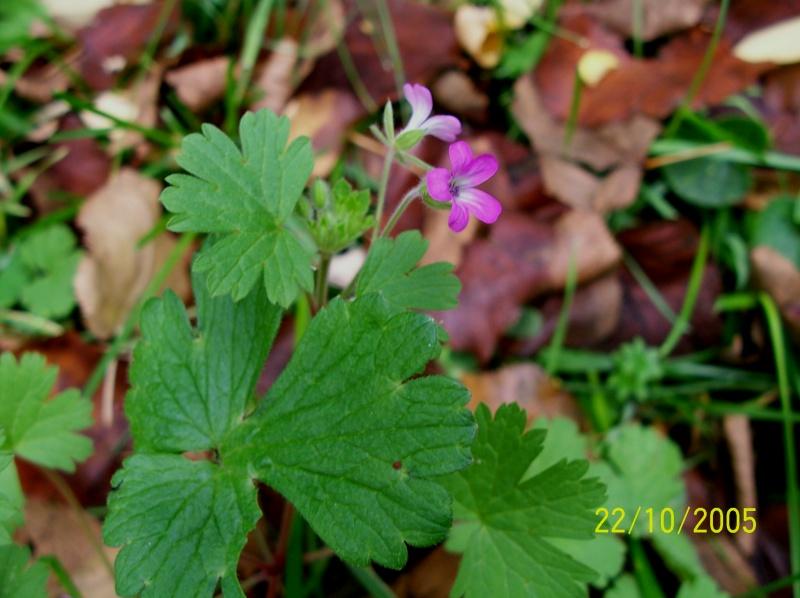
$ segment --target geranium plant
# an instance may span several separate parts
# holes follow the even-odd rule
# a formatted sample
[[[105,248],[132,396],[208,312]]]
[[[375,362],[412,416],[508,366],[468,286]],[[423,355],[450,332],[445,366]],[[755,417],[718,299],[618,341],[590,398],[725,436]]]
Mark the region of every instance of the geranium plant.
[[[122,596],[165,597],[244,596],[237,572],[241,551],[260,517],[259,488],[263,484],[281,493],[297,512],[337,556],[354,566],[404,567],[410,546],[430,546],[446,539],[456,518],[448,548],[466,555],[453,594],[476,596],[507,595],[580,595],[595,573],[555,540],[592,541],[595,508],[604,502],[603,484],[586,476],[586,461],[557,462],[532,475],[525,474],[542,449],[545,432],[524,432],[524,413],[511,405],[493,417],[484,407],[476,420],[467,408],[468,392],[457,380],[424,373],[448,336],[428,312],[454,308],[461,287],[450,263],[418,264],[428,245],[417,230],[389,235],[411,201],[450,209],[450,228],[463,231],[470,215],[488,224],[500,217],[501,203],[477,187],[496,173],[498,161],[491,155],[473,156],[455,116],[432,116],[432,94],[421,85],[407,85],[404,90],[413,115],[396,134],[392,103],[385,106],[382,129],[372,127],[387,153],[373,212],[369,193],[342,180],[309,182],[314,159],[308,139],[289,140],[289,121],[265,110],[241,118],[238,143],[210,124],[184,139],[178,161],[185,173],[171,175],[161,199],[171,215],[169,229],[208,235],[192,264],[196,323],[175,293],[148,301],[141,314],[141,337],[134,351],[125,406],[135,449],[114,477],[103,531],[106,544],[121,548],[115,562],[117,592]],[[311,307],[312,319],[296,318],[296,345],[287,367],[263,397],[256,394],[256,384],[284,314],[294,304]],[[366,261],[351,283],[338,293],[328,288],[327,271],[334,255],[360,242],[363,235],[369,240]],[[390,168],[394,163],[425,171],[387,218],[383,218]],[[415,157],[412,150],[427,134],[449,143],[451,168],[434,168]],[[521,550],[527,571],[517,571],[502,553]]]

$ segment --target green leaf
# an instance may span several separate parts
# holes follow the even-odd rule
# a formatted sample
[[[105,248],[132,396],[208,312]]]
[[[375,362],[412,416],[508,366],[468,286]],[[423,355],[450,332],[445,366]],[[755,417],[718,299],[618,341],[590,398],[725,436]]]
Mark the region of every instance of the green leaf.
[[[116,590],[121,596],[163,597],[212,596],[219,578],[235,577],[239,554],[244,545],[248,531],[252,529],[260,514],[257,503],[255,488],[245,472],[204,461],[191,461],[179,455],[159,455],[137,454],[126,460],[124,468],[115,474],[111,484],[116,488],[109,500],[109,516],[104,527],[104,540],[108,545],[123,546],[116,560],[117,579]]]
[[[681,508],[684,498],[684,487],[681,476],[683,464],[680,451],[674,443],[660,435],[654,429],[630,423],[620,428],[610,438],[605,449],[604,462],[593,464],[593,470],[606,484],[608,491],[606,505],[612,508],[622,507],[631,518],[638,508],[652,508],[658,512],[664,507]],[[647,525],[636,525],[633,531],[633,536],[640,537],[646,534]]]
[[[610,589],[604,593],[604,598],[641,598],[642,596],[635,578],[630,574],[626,573],[618,578]]]
[[[31,40],[30,30],[34,20],[42,16],[42,8],[39,2],[35,0],[17,0],[13,2],[3,2],[0,6],[0,53],[4,53],[14,46],[28,44]]]
[[[386,301],[397,309],[444,310],[451,309],[457,305],[457,299],[461,286],[460,282],[454,274],[452,264],[440,262],[419,267],[415,267],[426,251],[428,244],[418,231],[407,231],[393,239],[384,237],[377,240],[371,248],[366,261],[359,274],[356,285],[356,295],[360,297],[373,293],[381,294]]]
[[[92,424],[92,403],[81,397],[79,391],[72,389],[61,393],[52,399],[47,399],[55,383],[57,372],[56,368],[46,366],[44,358],[38,353],[25,353],[18,363],[12,354],[5,353],[0,356],[0,396],[4,398],[0,403],[0,424],[6,435],[2,448],[37,464],[70,472],[75,469],[75,462],[83,460],[91,453],[92,445],[90,439],[76,432]]]
[[[750,166],[705,157],[701,157],[664,166],[662,170],[669,186],[675,193],[688,203],[707,208],[720,208],[736,204],[746,195],[752,183],[751,170]],[[731,126],[730,132],[724,128],[724,123],[717,123],[691,113],[687,113],[676,136],[681,139],[711,143],[724,141],[737,143],[745,133],[738,118]],[[747,148],[758,141],[750,140],[747,144]]]
[[[196,273],[193,277],[198,313],[198,330],[193,330],[180,299],[169,290],[162,299],[151,299],[140,315],[143,340],[135,348],[130,376],[133,386],[126,399],[126,412],[138,450],[168,452],[201,451],[218,447],[227,433],[242,420],[281,319],[282,311],[267,300],[264,288],[259,288],[237,304],[228,297],[211,298],[205,290],[205,277]]]
[[[221,130],[204,123],[201,134],[191,134],[184,139],[178,162],[189,174],[176,174],[166,178],[170,185],[161,195],[162,203],[174,214],[168,223],[171,230],[215,234],[216,242],[199,256],[194,265],[195,269],[208,274],[207,280],[212,295],[229,294],[237,301],[243,299],[261,278],[270,302],[288,307],[301,291],[310,291],[313,285],[312,264],[313,252],[304,241],[291,216],[313,167],[313,156],[308,138],[300,137],[287,145],[290,121],[267,110],[245,114],[240,122],[241,151]]]
[[[474,432],[471,415],[464,407],[469,397],[464,387],[451,379],[435,376],[402,381],[418,373],[440,352],[437,324],[425,315],[393,312],[379,297],[371,296],[349,304],[337,298],[312,321],[290,363],[251,419],[234,435],[223,452],[225,458],[251,465],[259,478],[286,496],[327,544],[341,556],[354,564],[366,564],[371,559],[387,567],[400,568],[408,558],[405,543],[427,546],[443,539],[451,522],[450,500],[444,489],[430,478],[459,470],[469,463],[469,446]]]
[[[478,436],[473,447],[474,464],[464,472],[445,478],[444,483],[454,497],[454,525],[447,548],[464,553],[451,596],[568,597],[585,595],[585,584],[596,578],[596,573],[554,545],[551,538],[591,541],[596,523],[595,510],[604,500],[603,486],[597,480],[584,478],[589,466],[585,460],[572,461],[562,460],[530,478],[522,481],[531,464],[542,452],[546,431],[534,430],[525,433],[526,415],[516,404],[499,407],[494,420],[485,404],[478,407],[476,414],[479,426]]]
[[[4,456],[5,465],[0,470],[0,545],[11,543],[13,531],[23,524],[24,520],[22,511],[24,504],[24,499],[15,464],[13,462],[13,455],[6,452]]]
[[[31,312],[46,318],[60,318],[68,315],[75,306],[73,279],[82,254],[76,247],[76,240],[74,235],[65,225],[57,224],[36,232],[23,240],[5,268],[0,271],[0,307],[10,307],[18,302]]]
[[[22,291],[28,282],[28,274],[19,256],[19,252],[15,251],[5,256],[0,256],[0,308],[9,308],[15,305],[19,300]]]
[[[227,596],[240,593],[235,573],[239,553],[258,516],[254,478],[271,485],[287,497],[321,537],[344,558],[358,564],[374,561],[400,568],[406,559],[406,544],[429,545],[443,538],[450,523],[449,496],[433,479],[467,466],[474,425],[465,404],[469,395],[457,382],[439,377],[405,379],[419,373],[439,351],[438,325],[424,314],[398,313],[375,295],[349,303],[337,298],[312,320],[286,369],[250,416],[246,409],[278,321],[262,287],[237,304],[229,297],[211,298],[201,274],[193,278],[201,330],[193,332],[181,304],[173,296],[152,300],[143,313],[143,340],[134,353],[128,409],[136,451],[115,477],[104,533],[107,543],[123,547],[117,561],[117,590],[120,595],[165,596],[211,596],[220,582]],[[189,461],[186,452],[209,460]],[[175,571],[185,572],[177,581]]]
[[[29,566],[30,552],[27,548],[11,544],[0,546],[0,598],[47,598],[46,586],[48,575],[47,567],[42,563],[38,562]]]
[[[748,223],[750,231],[750,243],[752,247],[764,245],[774,249],[793,262],[798,269],[800,269],[800,228],[793,218],[798,202],[797,197],[785,195],[772,198],[763,210],[753,215]]]
[[[679,590],[676,598],[727,598],[729,595],[719,589],[715,581],[707,575],[703,575],[695,580],[682,584]]]

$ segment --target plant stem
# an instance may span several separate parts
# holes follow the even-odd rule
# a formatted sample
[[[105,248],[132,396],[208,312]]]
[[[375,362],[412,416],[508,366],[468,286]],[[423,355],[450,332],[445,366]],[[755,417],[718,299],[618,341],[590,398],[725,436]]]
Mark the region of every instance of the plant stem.
[[[100,558],[102,563],[113,579],[114,577],[114,567],[104,549],[102,544],[96,536],[89,524],[87,520],[87,516],[80,502],[64,479],[56,472],[41,466],[40,470],[48,480],[52,484],[74,512],[78,520],[80,526],[93,548]]]
[[[688,91],[680,107],[674,114],[664,133],[663,137],[670,137],[674,134],[681,122],[684,110],[691,110],[691,105],[705,80],[712,63],[725,23],[730,2],[730,0],[721,0],[719,12],[712,35],[711,39],[700,64],[692,80]]]
[[[784,430],[784,445],[787,492],[787,502],[790,548],[790,569],[792,573],[800,572],[800,490],[798,486],[797,463],[797,448],[794,435],[794,427],[792,422],[791,393],[782,324],[778,309],[774,301],[767,294],[761,294],[759,298],[765,315],[773,349],[783,416]],[[800,598],[800,580],[796,580],[792,585],[794,598]]]
[[[659,349],[660,357],[666,357],[673,351],[683,335],[690,329],[690,321],[699,293],[709,249],[709,227],[704,225],[701,234],[697,253],[693,262],[682,308],[667,337]]]
[[[387,223],[380,235],[382,237],[388,236],[413,200],[420,194],[420,187],[416,186],[404,195],[387,222]]]
[[[378,238],[380,234],[380,230],[388,184],[389,177],[394,160],[395,152],[394,147],[390,147],[385,155],[382,173],[378,189],[378,193],[375,217],[375,223],[372,236],[373,240]]]
[[[546,369],[548,374],[552,375],[557,371],[560,352],[565,339],[569,322],[569,315],[577,285],[577,258],[576,253],[573,247],[570,253],[562,307],[548,349],[546,359]]]
[[[330,255],[324,253],[320,255],[320,263],[316,272],[314,305],[316,310],[318,310],[325,306],[327,302],[328,288],[328,273],[331,259]]]

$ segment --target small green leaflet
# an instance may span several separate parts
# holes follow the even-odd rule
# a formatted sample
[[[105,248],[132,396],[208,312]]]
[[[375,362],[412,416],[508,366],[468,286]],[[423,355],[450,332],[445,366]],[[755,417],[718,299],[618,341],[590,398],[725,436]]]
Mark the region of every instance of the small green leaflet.
[[[425,315],[395,311],[376,293],[349,303],[337,298],[313,319],[285,370],[253,412],[250,399],[279,318],[279,310],[268,301],[262,285],[237,304],[229,296],[211,297],[202,274],[196,274],[193,283],[198,302],[199,330],[191,330],[184,309],[172,295],[150,301],[143,311],[143,340],[135,351],[127,409],[137,451],[115,476],[104,533],[107,544],[122,547],[117,560],[117,592],[146,597],[211,596],[220,582],[226,596],[240,595],[236,572],[239,553],[258,516],[254,478],[282,492],[334,551],[356,564],[372,561],[399,568],[406,560],[406,543],[426,546],[442,539],[450,523],[449,496],[433,478],[466,467],[475,424],[465,406],[468,392],[452,380],[434,376],[404,380],[419,373],[440,350],[439,327]],[[182,453],[207,451],[215,457],[206,461],[190,461]]]
[[[173,174],[166,179],[170,186],[162,192],[161,201],[173,215],[169,223],[170,230],[213,234],[216,242],[195,261],[194,268],[207,274],[207,283],[212,295],[230,294],[238,302],[261,280],[270,301],[285,307],[289,306],[301,291],[309,291],[313,288],[312,260],[314,253],[301,222],[292,214],[313,167],[313,156],[308,138],[300,137],[286,146],[290,125],[289,120],[266,110],[245,114],[240,122],[241,149],[219,129],[209,124],[202,125],[202,134],[192,134],[184,138],[178,162],[189,174]]]
[[[46,585],[49,571],[44,563],[38,562],[29,566],[30,552],[27,548],[11,544],[0,546],[0,598],[47,598]]]
[[[465,471],[445,478],[444,483],[454,497],[454,525],[447,545],[449,549],[464,553],[451,596],[560,597],[585,596],[585,584],[595,579],[596,573],[554,545],[550,539],[592,540],[596,523],[595,508],[603,503],[605,496],[603,485],[596,480],[584,478],[590,464],[584,460],[568,461],[564,459],[523,481],[526,472],[542,451],[546,432],[542,430],[525,431],[526,415],[516,404],[500,406],[493,421],[489,408],[482,404],[476,412],[478,436],[473,447],[474,464]]]
[[[0,449],[11,452],[20,457],[46,467],[61,469],[70,472],[75,470],[75,463],[88,457],[93,447],[90,439],[76,432],[92,424],[92,404],[73,389],[61,393],[52,399],[47,399],[55,383],[57,374],[56,368],[46,366],[44,358],[39,353],[25,353],[18,362],[11,353],[0,354],[0,398],[0,423],[5,435],[5,441]]]
[[[371,248],[366,261],[359,275],[356,286],[356,296],[364,296],[370,293],[380,293],[387,302],[399,309],[413,309],[438,311],[451,309],[457,305],[457,300],[461,287],[459,279],[452,273],[453,267],[451,263],[441,262],[415,267],[426,251],[428,244],[418,231],[407,231],[393,239],[384,237],[377,240]]]
[[[57,224],[31,234],[22,241],[16,251],[0,260],[0,307],[12,307],[17,302],[34,314],[47,318],[61,318],[67,316],[75,306],[75,301],[72,283],[78,263],[82,254],[76,247],[76,240],[74,234],[65,225]]]

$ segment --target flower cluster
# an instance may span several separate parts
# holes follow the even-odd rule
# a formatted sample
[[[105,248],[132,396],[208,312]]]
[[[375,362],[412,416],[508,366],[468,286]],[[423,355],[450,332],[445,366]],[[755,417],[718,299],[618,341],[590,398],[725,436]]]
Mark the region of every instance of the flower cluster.
[[[497,220],[502,210],[500,202],[490,194],[475,187],[489,180],[498,170],[498,161],[491,153],[474,156],[468,144],[462,140],[449,145],[450,168],[434,168],[426,174],[426,185],[430,197],[437,201],[450,203],[449,227],[455,232],[461,232],[467,225],[470,214],[482,222],[490,224]],[[420,137],[430,135],[447,142],[453,142],[461,132],[461,123],[456,117],[448,115],[431,116],[433,102],[430,91],[424,86],[417,84],[405,84],[404,94],[412,109],[412,114],[401,134],[407,136],[415,133]]]

